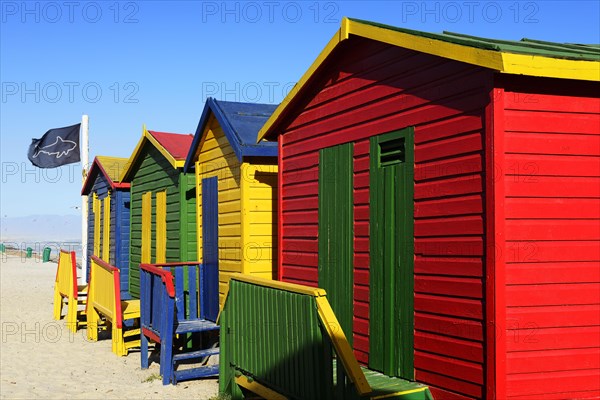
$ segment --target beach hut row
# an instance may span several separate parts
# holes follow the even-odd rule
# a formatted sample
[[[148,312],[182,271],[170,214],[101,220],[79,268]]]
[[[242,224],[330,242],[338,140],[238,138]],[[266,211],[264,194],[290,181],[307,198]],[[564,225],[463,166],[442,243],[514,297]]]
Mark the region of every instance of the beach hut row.
[[[145,130],[130,160],[97,156],[81,194],[89,194],[90,226],[87,251],[122,269],[122,295],[140,298],[140,264],[201,261],[207,273],[206,318],[214,322],[234,295],[229,286],[231,278],[266,287],[265,279],[282,283],[276,288],[300,294],[299,286],[323,288],[351,351],[337,358],[354,357],[364,371],[426,385],[435,399],[592,398],[600,394],[600,51],[598,46],[554,43],[531,40],[502,41],[451,33],[433,34],[344,18],[338,31],[280,106],[207,100],[194,136]],[[264,356],[265,349],[249,346],[244,351],[264,354],[253,367],[240,367],[234,384],[243,385],[238,374],[251,375],[253,385],[294,398],[311,377],[291,375],[279,382],[269,370],[280,369],[291,356]],[[265,326],[290,316],[267,314],[285,302],[283,295],[265,299],[256,315],[266,315]],[[236,320],[232,306],[226,307],[226,323]]]
[[[88,268],[99,259],[120,270],[120,301],[132,300],[129,309],[135,308],[139,315],[142,286],[141,265],[153,265],[171,268],[180,263],[201,263],[203,272],[193,276],[198,282],[190,281],[189,271],[185,272],[181,283],[186,302],[193,296],[192,291],[202,289],[201,301],[203,326],[193,332],[215,330],[219,310],[224,298],[229,276],[243,273],[273,279],[274,216],[275,211],[277,182],[277,143],[264,142],[256,145],[256,135],[276,107],[272,105],[219,101],[209,98],[206,102],[195,135],[161,132],[143,129],[141,137],[129,160],[100,156],[95,158],[81,194],[89,196]],[[96,279],[95,286],[99,284],[93,273],[88,273],[89,280]],[[177,378],[164,376],[167,382]],[[100,313],[105,305],[98,305]]]

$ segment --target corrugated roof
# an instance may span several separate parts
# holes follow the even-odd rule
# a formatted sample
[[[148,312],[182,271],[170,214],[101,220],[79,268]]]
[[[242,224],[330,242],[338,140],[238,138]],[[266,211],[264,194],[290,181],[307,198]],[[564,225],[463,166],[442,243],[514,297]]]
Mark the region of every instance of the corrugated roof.
[[[177,160],[185,160],[193,140],[193,134],[181,134],[153,131],[148,131],[160,144],[170,154]]]
[[[251,147],[277,147],[276,143],[266,143],[256,144],[256,134],[268,119],[278,105],[254,103],[247,103],[224,101],[214,100],[215,104],[221,109],[223,114],[230,124],[232,129],[231,133],[235,135],[238,143],[242,146]]]
[[[88,173],[82,189],[82,195],[88,195],[92,188],[97,177],[100,173],[104,175],[112,189],[127,189],[131,186],[127,183],[120,183],[120,177],[124,170],[127,168],[128,158],[101,156],[96,156]]]
[[[581,44],[559,43],[545,41],[535,40],[524,38],[519,41],[513,41],[485,38],[463,34],[445,31],[441,33],[431,33],[407,29],[374,22],[359,19],[349,18],[349,20],[363,24],[390,30],[447,42],[471,47],[508,53],[542,56],[563,59],[595,61],[600,61],[600,45],[596,44]]]
[[[103,156],[96,156],[96,160],[100,163],[100,165],[106,173],[111,181],[116,183],[120,182],[120,176],[125,168],[128,158],[115,157]]]
[[[256,137],[258,132],[277,107],[277,105],[254,103],[248,103],[224,101],[208,98],[206,103],[184,166],[184,171],[187,172],[194,164],[206,125],[211,114],[215,116],[223,130],[239,161],[245,156],[256,156],[277,157],[277,143],[263,141],[257,144]]]

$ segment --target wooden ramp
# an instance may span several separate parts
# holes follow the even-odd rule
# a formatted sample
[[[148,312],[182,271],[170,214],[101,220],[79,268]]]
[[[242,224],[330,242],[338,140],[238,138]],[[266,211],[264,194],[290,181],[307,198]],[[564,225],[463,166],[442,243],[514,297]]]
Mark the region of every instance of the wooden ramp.
[[[316,398],[343,399],[383,399],[428,400],[432,398],[427,387],[418,383],[387,376],[360,366],[327,300],[325,290],[263,279],[244,275],[237,275],[230,280],[223,309],[220,315],[221,335],[220,340],[221,356],[219,381],[221,393],[227,394],[233,399],[254,398],[258,396],[269,399],[299,399]]]

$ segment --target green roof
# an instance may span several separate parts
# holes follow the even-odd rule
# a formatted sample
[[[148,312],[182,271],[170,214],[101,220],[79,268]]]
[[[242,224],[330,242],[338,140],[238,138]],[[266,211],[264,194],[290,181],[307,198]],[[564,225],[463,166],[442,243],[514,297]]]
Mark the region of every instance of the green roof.
[[[302,96],[313,75],[318,74],[324,62],[332,57],[332,52],[343,42],[351,38],[360,37],[414,51],[485,68],[501,74],[595,82],[600,82],[600,44],[580,44],[558,43],[528,39],[516,41],[489,39],[449,32],[431,33],[396,27],[379,23],[357,19],[343,18],[339,29],[313,63],[259,131],[258,140],[272,138],[276,131],[278,125],[291,107],[297,96]]]
[[[349,18],[352,21],[358,22],[367,25],[423,37],[471,47],[507,53],[530,55],[573,60],[600,61],[600,44],[580,44],[558,43],[528,39],[524,38],[519,41],[515,41],[491,39],[450,32],[445,31],[441,33],[431,33],[407,29],[364,20]]]

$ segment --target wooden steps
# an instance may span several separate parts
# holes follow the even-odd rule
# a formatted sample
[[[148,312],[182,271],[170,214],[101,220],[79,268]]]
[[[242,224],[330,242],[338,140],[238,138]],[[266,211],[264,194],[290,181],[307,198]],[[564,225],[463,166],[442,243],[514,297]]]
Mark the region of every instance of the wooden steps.
[[[177,323],[175,331],[176,334],[195,333],[199,332],[212,331],[219,330],[219,326],[215,323],[211,321],[203,319],[192,319],[190,320],[182,320]]]
[[[197,351],[182,353],[177,354],[173,356],[174,362],[185,360],[196,359],[200,359],[214,355],[219,354],[219,348],[211,348],[209,349],[205,349]]]

